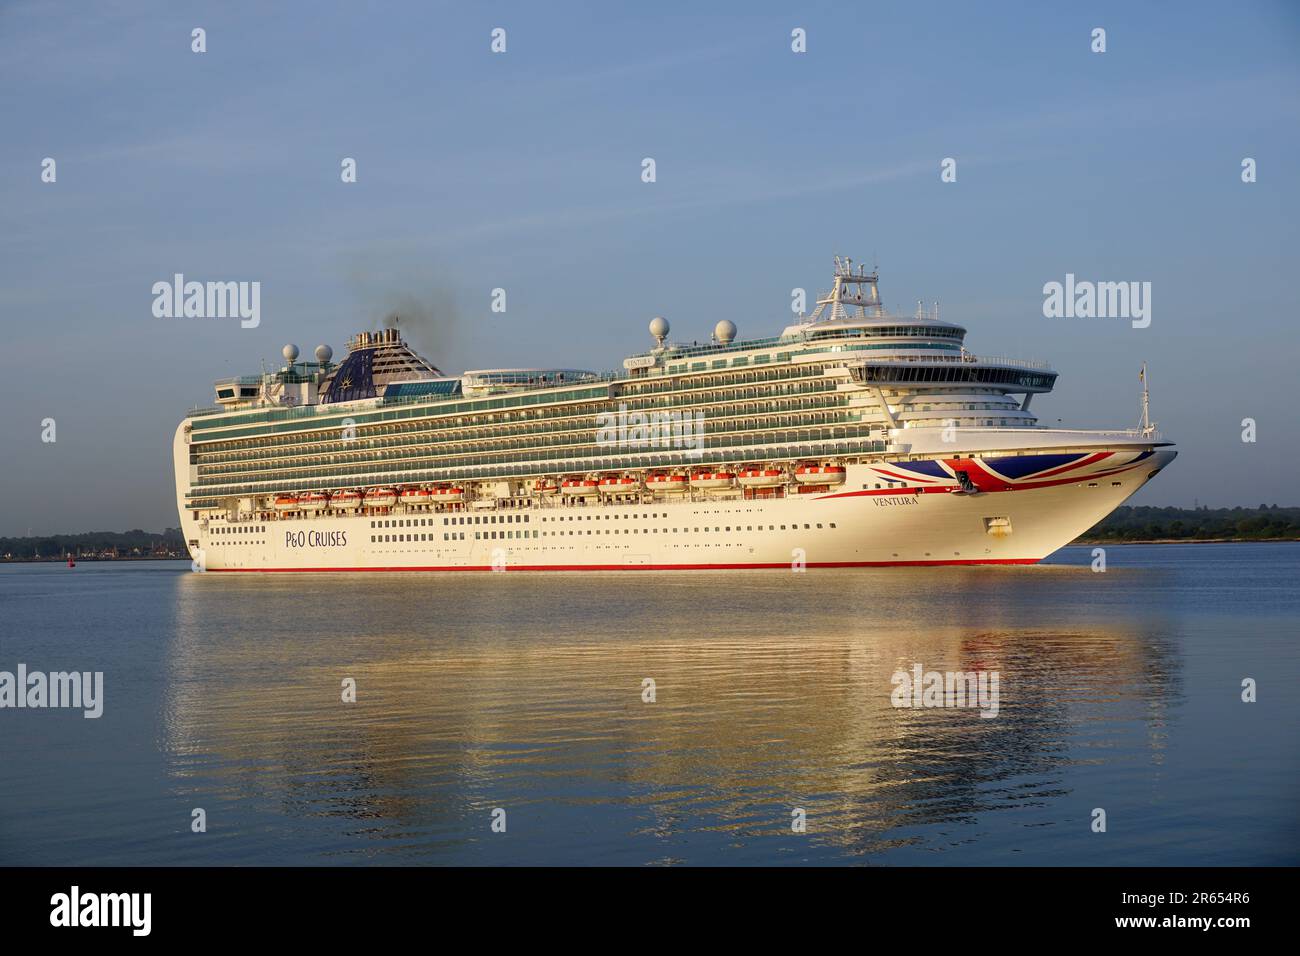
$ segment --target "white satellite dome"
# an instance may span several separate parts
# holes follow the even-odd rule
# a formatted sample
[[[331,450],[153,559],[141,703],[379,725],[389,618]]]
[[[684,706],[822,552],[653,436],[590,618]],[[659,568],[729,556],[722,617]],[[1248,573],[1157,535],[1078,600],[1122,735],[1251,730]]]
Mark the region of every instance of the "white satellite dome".
[[[332,348],[326,344],[322,344],[316,347],[314,354],[318,362],[322,364],[329,362],[333,354]]]
[[[668,321],[661,316],[655,316],[649,324],[649,330],[651,335],[656,338],[661,347],[670,331],[670,325]]]
[[[288,364],[294,364],[299,354],[299,347],[291,343],[285,345],[282,350],[282,354]]]
[[[724,344],[730,344],[734,339],[737,331],[737,327],[733,322],[724,319],[717,323],[714,330],[714,335],[717,341]]]

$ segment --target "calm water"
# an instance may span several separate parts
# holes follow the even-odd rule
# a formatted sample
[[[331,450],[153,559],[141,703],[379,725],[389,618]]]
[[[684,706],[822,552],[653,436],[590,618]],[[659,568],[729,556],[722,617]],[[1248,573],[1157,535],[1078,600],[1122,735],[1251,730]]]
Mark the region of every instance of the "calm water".
[[[100,864],[813,863],[934,864],[1294,864],[1300,862],[1300,651],[1300,544],[1110,547],[1106,574],[1091,572],[1089,549],[1066,549],[1049,565],[1025,568],[832,570],[662,574],[196,575],[180,563],[0,566],[0,670],[104,670],[106,712],[0,710],[0,863]],[[1001,711],[989,720],[970,710],[892,708],[890,675],[920,661],[928,671],[998,670]],[[1258,704],[1240,703],[1242,677],[1259,681]],[[193,807],[207,810],[208,833],[189,832]],[[1090,832],[1092,808],[1107,810],[1108,833]],[[340,702],[342,679],[357,680],[357,703]],[[807,811],[807,833],[791,833],[792,808]],[[489,829],[495,807],[506,810],[506,834]],[[645,677],[656,681],[656,702],[641,701]]]

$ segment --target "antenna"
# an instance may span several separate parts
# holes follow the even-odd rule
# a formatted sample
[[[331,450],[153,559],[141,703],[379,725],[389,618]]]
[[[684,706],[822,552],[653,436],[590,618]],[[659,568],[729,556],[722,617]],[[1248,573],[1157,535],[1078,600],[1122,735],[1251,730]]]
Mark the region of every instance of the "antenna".
[[[1147,378],[1147,366],[1145,361],[1141,365],[1140,378],[1142,385],[1142,412],[1140,426],[1140,432],[1143,437],[1150,437],[1155,433],[1156,425],[1150,419],[1149,396],[1149,384]]]
[[[883,316],[884,312],[877,286],[878,276],[875,271],[869,274],[861,264],[854,271],[852,258],[834,256],[834,273],[832,290],[818,297],[812,316],[806,321],[810,324],[822,320],[829,321]]]

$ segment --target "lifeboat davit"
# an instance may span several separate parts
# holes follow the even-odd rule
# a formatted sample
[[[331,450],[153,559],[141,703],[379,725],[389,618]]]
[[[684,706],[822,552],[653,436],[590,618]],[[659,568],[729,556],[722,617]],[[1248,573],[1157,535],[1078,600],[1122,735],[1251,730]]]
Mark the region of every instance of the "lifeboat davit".
[[[795,480],[800,483],[807,484],[835,484],[844,483],[846,476],[846,469],[842,466],[828,466],[812,465],[798,467],[795,471]]]
[[[579,496],[589,496],[598,493],[598,485],[597,481],[590,479],[567,479],[562,484],[562,489],[565,494]]]
[[[646,483],[648,488],[657,493],[671,494],[684,492],[687,488],[687,479],[685,475],[675,474],[656,474],[648,477]]]
[[[751,488],[776,486],[784,484],[786,480],[784,471],[777,469],[768,469],[752,468],[743,470],[738,475],[738,482],[743,487]]]
[[[397,500],[396,492],[390,488],[376,488],[365,493],[364,500],[364,504],[369,507],[389,507],[395,504]]]
[[[634,478],[626,476],[612,476],[601,479],[599,483],[599,491],[604,494],[626,494],[634,491],[637,483]]]
[[[711,489],[728,488],[733,485],[735,477],[731,472],[697,472],[690,477],[690,486],[702,489]]]
[[[434,501],[441,503],[459,502],[463,500],[464,496],[464,492],[463,488],[454,486],[444,486],[433,489],[432,496]]]
[[[274,500],[274,506],[275,510],[283,512],[297,510],[299,507],[299,497],[291,495],[279,495]]]
[[[303,495],[298,499],[298,503],[301,510],[308,511],[319,511],[327,507],[330,501],[330,495],[318,492],[313,492]]]
[[[362,495],[355,491],[344,491],[333,494],[330,501],[332,508],[342,510],[354,510],[360,508],[362,501]]]
[[[402,491],[400,497],[403,504],[410,505],[428,505],[433,499],[432,493],[429,489],[421,488],[407,488]]]

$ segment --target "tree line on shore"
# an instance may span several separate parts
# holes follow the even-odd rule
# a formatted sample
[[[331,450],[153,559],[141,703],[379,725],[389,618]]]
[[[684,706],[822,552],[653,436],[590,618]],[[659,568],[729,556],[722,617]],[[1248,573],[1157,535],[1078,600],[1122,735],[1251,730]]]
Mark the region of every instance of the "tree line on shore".
[[[32,560],[38,558],[60,558],[66,555],[89,557],[161,557],[170,555],[187,556],[179,528],[168,528],[161,533],[147,532],[139,529],[123,532],[105,531],[25,537],[0,537],[0,560]]]
[[[1261,504],[1258,508],[1211,508],[1204,506],[1191,509],[1170,507],[1130,506],[1120,507],[1079,538],[1088,541],[1162,540],[1271,540],[1300,538],[1300,508]]]

